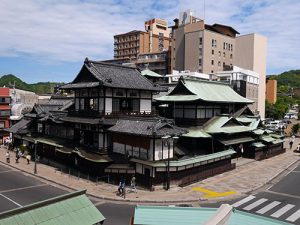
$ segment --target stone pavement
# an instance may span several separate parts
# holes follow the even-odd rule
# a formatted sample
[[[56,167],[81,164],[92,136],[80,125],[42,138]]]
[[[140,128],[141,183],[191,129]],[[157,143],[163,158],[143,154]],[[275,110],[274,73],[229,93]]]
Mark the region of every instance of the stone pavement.
[[[16,170],[20,170],[28,175],[32,175],[49,183],[53,183],[74,190],[87,189],[87,193],[91,196],[102,199],[118,201],[153,203],[177,203],[181,202],[188,203],[203,201],[212,202],[238,197],[263,186],[269,182],[292,165],[299,162],[300,154],[288,149],[286,153],[261,161],[257,161],[246,159],[234,159],[238,167],[234,170],[226,172],[222,174],[211,177],[194,184],[182,188],[178,187],[172,187],[169,191],[163,190],[150,191],[144,190],[140,190],[136,193],[126,193],[126,200],[116,195],[117,190],[117,186],[105,183],[96,183],[65,174],[58,171],[54,168],[43,164],[37,164],[38,174],[34,175],[33,171],[34,167],[33,161],[28,166],[26,160],[22,158],[19,164],[15,163],[13,152],[11,155],[11,162],[9,166]],[[6,148],[1,147],[0,154],[0,163],[7,165],[5,157]],[[207,190],[208,193],[214,192],[213,198],[208,198],[202,190]],[[295,149],[300,140],[298,137],[292,149]],[[222,196],[223,192],[231,194],[229,195]],[[288,146],[287,139],[285,145]]]

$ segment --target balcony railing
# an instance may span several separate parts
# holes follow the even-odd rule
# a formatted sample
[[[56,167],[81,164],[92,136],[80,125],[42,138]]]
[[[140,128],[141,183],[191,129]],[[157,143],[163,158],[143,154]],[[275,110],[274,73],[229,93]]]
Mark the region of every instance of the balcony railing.
[[[138,116],[149,117],[153,116],[158,115],[158,112],[156,111],[147,112],[133,111],[123,111],[107,112],[101,111],[103,112],[98,111],[88,110],[84,110],[80,111],[70,110],[68,114],[68,115],[72,116],[81,117],[90,117],[97,118],[106,117],[111,118],[133,116]]]

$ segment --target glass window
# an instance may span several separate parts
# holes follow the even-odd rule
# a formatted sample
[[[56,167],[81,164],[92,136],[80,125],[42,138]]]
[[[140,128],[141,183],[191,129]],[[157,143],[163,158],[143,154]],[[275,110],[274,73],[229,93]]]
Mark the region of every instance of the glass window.
[[[175,117],[178,118],[183,118],[183,109],[182,108],[180,109],[176,108],[175,111]]]
[[[205,109],[199,109],[198,107],[197,112],[197,118],[205,118]]]
[[[120,100],[115,98],[112,100],[112,111],[115,112],[119,112],[120,110]]]
[[[196,114],[196,110],[194,109],[186,109],[185,107],[184,112],[184,117],[187,118],[195,118],[196,117],[195,112]]]
[[[80,110],[84,110],[84,98],[81,98],[80,101]]]
[[[132,110],[135,111],[139,111],[140,106],[140,102],[139,99],[133,99],[132,102]]]
[[[213,109],[206,109],[206,118],[210,118],[213,117]]]

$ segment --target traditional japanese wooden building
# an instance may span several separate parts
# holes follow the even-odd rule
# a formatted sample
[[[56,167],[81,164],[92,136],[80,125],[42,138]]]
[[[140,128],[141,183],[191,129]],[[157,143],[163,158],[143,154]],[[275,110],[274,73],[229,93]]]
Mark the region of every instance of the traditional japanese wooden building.
[[[61,87],[74,93],[74,98],[58,104],[57,100],[50,101],[48,105],[36,105],[31,113],[25,115],[22,120],[8,130],[13,133],[15,144],[27,146],[28,151],[32,153],[36,145],[39,157],[54,160],[98,176],[109,175],[116,182],[122,177],[130,177],[135,173],[138,184],[148,187],[170,183],[176,185],[185,185],[222,172],[235,168],[231,161],[233,155],[240,154],[240,146],[243,145],[245,156],[260,159],[270,153],[270,149],[275,149],[272,154],[277,154],[282,148],[282,141],[270,134],[260,132],[260,119],[247,111],[247,106],[251,101],[240,96],[225,84],[188,78],[179,80],[178,84],[168,95],[156,98],[156,103],[169,105],[167,111],[159,116],[153,103],[153,95],[168,90],[158,85],[154,84],[142,75],[139,70],[129,67],[104,63],[86,59],[79,73],[72,82]]]
[[[186,78],[181,77],[176,86],[169,94],[154,99],[161,104],[167,104],[169,106],[165,112],[165,116],[168,118],[173,118],[177,124],[185,126],[191,125],[193,126],[198,125],[202,125],[211,118],[220,114],[230,114],[232,115],[239,110],[249,104],[254,102],[237,94],[229,85],[219,82],[209,81],[190,77]],[[164,112],[160,113],[164,115]]]

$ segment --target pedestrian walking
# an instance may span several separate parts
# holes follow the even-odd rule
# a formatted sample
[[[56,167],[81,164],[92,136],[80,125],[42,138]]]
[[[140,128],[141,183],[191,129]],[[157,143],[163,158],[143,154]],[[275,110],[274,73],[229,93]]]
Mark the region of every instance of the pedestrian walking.
[[[9,163],[10,163],[10,154],[8,150],[6,153],[6,162]]]
[[[31,158],[30,154],[29,154],[26,156],[27,164],[30,164]]]
[[[131,181],[131,192],[133,192],[137,193],[136,184],[136,180],[135,175],[133,175]]]
[[[125,179],[121,179],[120,183],[119,184],[118,191],[120,196],[125,196]]]
[[[22,154],[20,150],[18,149],[17,148],[16,155],[16,163],[19,163],[19,159],[21,158]]]
[[[293,144],[295,141],[295,137],[296,136],[292,135],[289,140],[290,149],[292,149]]]

